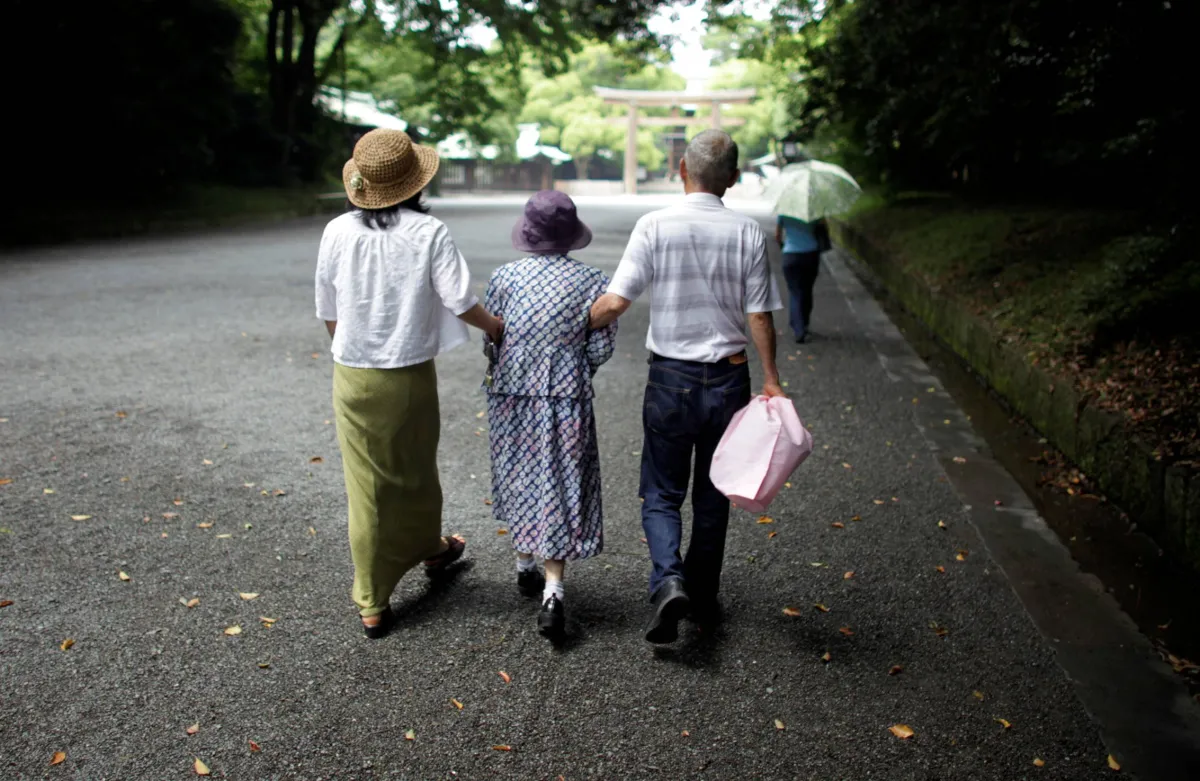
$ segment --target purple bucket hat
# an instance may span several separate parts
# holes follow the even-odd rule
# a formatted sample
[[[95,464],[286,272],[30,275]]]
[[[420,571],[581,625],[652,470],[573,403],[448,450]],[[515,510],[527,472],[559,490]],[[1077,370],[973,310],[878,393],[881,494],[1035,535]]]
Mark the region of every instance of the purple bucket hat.
[[[584,248],[592,241],[592,231],[578,218],[575,204],[569,196],[562,192],[551,190],[542,190],[530,197],[525,207],[523,215],[513,227],[511,236],[514,249],[531,253],[566,252]]]

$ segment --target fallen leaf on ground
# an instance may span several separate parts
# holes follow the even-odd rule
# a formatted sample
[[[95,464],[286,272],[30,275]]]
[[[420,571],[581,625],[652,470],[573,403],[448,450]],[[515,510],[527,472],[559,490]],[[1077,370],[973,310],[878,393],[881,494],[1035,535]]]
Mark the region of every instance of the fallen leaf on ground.
[[[821,660],[826,663],[831,662],[832,658],[831,652],[827,651],[821,656]]]
[[[781,731],[786,729],[785,724],[779,719],[774,719],[774,725],[776,729]]]
[[[935,622],[931,621],[930,626],[938,637],[945,637],[948,633],[948,629],[939,625]]]
[[[0,600],[0,608],[8,607],[15,603],[11,600]]]
[[[1120,771],[1121,767],[1113,755],[1109,754],[1107,758],[1107,763],[1109,768],[1115,771]]]
[[[852,469],[852,465],[846,462],[843,462],[842,465],[845,469]]]
[[[88,520],[92,518],[92,516],[87,514],[76,514],[70,516],[72,520],[77,521],[84,521]]]
[[[840,529],[845,528],[845,524],[841,522],[835,522],[831,523],[831,528],[835,528]]]
[[[765,515],[761,515],[757,520],[757,524],[770,524],[774,523],[774,519]]]
[[[242,633],[242,629],[239,624],[225,628],[227,629],[223,630],[225,635],[232,636],[240,635]]]
[[[959,549],[956,554],[956,561],[965,561],[968,555],[969,555],[969,551],[965,549]]]
[[[257,598],[260,594],[253,592],[239,592],[238,594],[240,598],[244,601],[249,601]]]
[[[512,752],[512,747],[508,745],[502,744],[497,745],[493,745],[492,749],[496,751],[508,752]]]
[[[768,533],[767,538],[769,539],[774,538],[779,533],[775,531],[772,531]]]
[[[260,616],[259,619],[263,624],[265,626],[270,626],[277,623],[277,619],[263,616]]]
[[[941,565],[936,566],[936,571],[940,573],[945,573],[945,567]]]
[[[43,490],[43,494],[46,495],[51,495],[55,494],[55,490],[50,488],[44,488]],[[1,480],[0,484],[3,484]]]
[[[978,701],[983,701],[985,696],[982,692],[978,691],[973,691],[973,695]]]
[[[1045,761],[1039,758],[1034,758],[1033,763],[1034,767],[1045,767]]]
[[[230,539],[232,538],[232,534],[228,533],[217,534],[216,537],[218,539]]]
[[[953,462],[957,464],[965,464],[967,461],[965,457],[958,456],[953,457]]]
[[[256,742],[252,740],[248,740],[248,747],[251,752],[257,752],[261,751],[261,747]]]
[[[888,672],[889,676],[893,676],[899,674],[903,671],[903,667],[899,665],[895,665],[890,668]]]
[[[252,488],[256,486],[256,484],[252,482],[245,482],[244,484],[243,482],[243,487],[250,488]]]
[[[853,578],[856,572],[852,571],[848,571],[843,574],[843,579],[848,580]]]
[[[852,516],[851,521],[854,522],[861,522],[862,519],[860,515],[854,515],[856,516]]]
[[[876,499],[872,501],[874,502],[873,503],[877,505],[881,505],[885,504],[884,500]]]
[[[67,637],[60,645],[60,650],[65,651],[69,650],[76,642],[72,639]]]
[[[200,726],[198,722],[188,726],[185,730],[186,734],[190,736],[195,734],[200,731]]]
[[[114,415],[118,418],[124,418],[128,417],[126,412],[122,410],[118,410]]]
[[[940,520],[936,523],[940,529],[944,529],[948,528],[947,525],[944,521],[945,520]]]
[[[275,489],[271,494],[276,497],[281,497],[286,495],[286,491],[282,489]]]
[[[483,504],[487,506],[491,506],[493,503],[492,499],[488,498],[483,499]]]
[[[316,536],[317,532],[316,532],[315,528],[310,526],[307,533],[311,536]]]
[[[193,767],[197,776],[209,776],[211,772],[208,766],[203,761],[198,758],[194,758],[194,763]]]
[[[643,537],[639,538],[639,540],[644,544],[648,544],[648,542],[647,538]]]
[[[407,729],[404,735],[405,740],[410,741],[415,741],[415,731],[411,729]]]
[[[202,461],[202,465],[213,465],[213,461],[209,459],[203,459]]]
[[[823,568],[828,567],[828,564],[821,562],[810,562],[810,566],[818,568]]]
[[[788,489],[792,488],[792,483],[788,482],[785,482],[784,487]]]
[[[791,607],[785,607],[782,611],[784,615],[791,617],[796,617],[801,615],[801,610]]]
[[[461,702],[454,698],[451,698],[450,701],[453,706],[460,710],[461,710],[465,707]]]
[[[907,740],[914,736],[915,732],[908,725],[902,724],[897,724],[889,727],[889,731],[895,736],[903,740]]]
[[[822,603],[815,603],[814,606],[815,609],[820,612],[825,613],[829,612],[829,608]]]
[[[165,512],[160,515],[164,518],[168,520],[173,519],[179,517],[179,514],[174,512]]]
[[[497,673],[504,681],[506,684],[511,683],[511,676],[505,671],[502,670]]]
[[[995,721],[1001,725],[1005,730],[1011,729],[1011,723],[1005,719],[1001,718],[996,718]]]
[[[13,480],[12,478],[0,478],[0,486],[12,484]]]
[[[180,598],[180,602],[186,607],[190,609],[195,607],[200,604],[200,598],[194,598],[187,600]]]
[[[123,571],[118,571],[118,578],[122,581],[128,582],[132,579],[128,574]]]
[[[269,669],[270,667],[270,663],[268,662],[261,662],[256,664],[259,669]]]
[[[319,456],[314,456],[309,459],[310,464],[320,464],[324,461],[323,457]]]
[[[1003,506],[1003,502],[1000,500],[994,500],[994,506],[999,507],[999,506]]]
[[[508,530],[503,528],[499,529],[498,528],[496,532],[498,536],[503,536],[507,534],[508,534]]]
[[[485,417],[486,412],[484,411],[480,411],[474,416],[478,419],[481,419]]]
[[[690,737],[690,732],[687,730],[682,730],[681,733],[681,737]]]
[[[848,627],[839,627],[839,632],[845,636],[851,636],[855,633]]]
[[[185,503],[184,502],[181,498],[177,498],[173,500],[173,504],[176,506],[181,506]]]
[[[60,764],[66,760],[67,754],[64,752],[60,751],[54,753],[49,764],[52,766]]]

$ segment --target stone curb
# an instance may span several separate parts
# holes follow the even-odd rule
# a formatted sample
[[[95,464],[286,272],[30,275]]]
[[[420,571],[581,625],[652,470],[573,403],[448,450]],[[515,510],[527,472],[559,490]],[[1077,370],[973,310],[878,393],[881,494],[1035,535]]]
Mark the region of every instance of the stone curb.
[[[991,388],[1089,476],[1170,553],[1200,571],[1200,470],[1180,464],[1165,464],[1152,447],[1125,429],[1121,417],[1092,405],[1088,397],[1077,392],[1070,380],[1030,363],[1028,356],[1013,346],[1002,342],[987,324],[932,286],[907,271],[871,238],[846,222],[830,221],[835,241],[868,268],[883,287],[985,380]]]

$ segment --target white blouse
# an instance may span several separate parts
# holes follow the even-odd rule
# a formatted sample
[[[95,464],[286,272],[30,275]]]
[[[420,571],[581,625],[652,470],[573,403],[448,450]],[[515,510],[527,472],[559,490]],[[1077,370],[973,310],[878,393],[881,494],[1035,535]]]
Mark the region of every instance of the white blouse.
[[[472,292],[468,265],[442,222],[431,216],[401,209],[397,223],[386,229],[368,228],[354,212],[341,215],[327,225],[319,248],[316,272],[316,316],[325,321],[338,321],[331,352],[336,362],[353,368],[396,368],[422,363],[465,342],[469,337],[466,325],[456,317],[479,302]]]

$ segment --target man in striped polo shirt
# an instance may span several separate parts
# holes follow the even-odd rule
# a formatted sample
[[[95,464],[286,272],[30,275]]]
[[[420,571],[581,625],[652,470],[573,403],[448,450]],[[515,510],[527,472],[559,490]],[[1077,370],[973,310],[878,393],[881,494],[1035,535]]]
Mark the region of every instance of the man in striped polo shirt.
[[[724,131],[707,130],[690,142],[679,168],[687,193],[682,204],[645,215],[638,221],[608,290],[591,309],[591,328],[602,328],[622,314],[650,287],[649,376],[643,407],[644,443],[641,468],[642,521],[652,560],[650,591],[653,611],[644,636],[651,643],[670,643],[678,637],[677,622],[690,611],[701,621],[715,616],[730,504],[708,478],[713,453],[733,414],[748,403],[751,395],[747,355],[747,324],[762,364],[765,395],[783,396],[776,365],[776,343],[772,311],[783,306],[768,264],[766,237],[756,220],[726,208],[720,198],[738,179],[738,147]],[[681,510],[691,475],[694,454],[692,538],[685,556],[680,555],[682,528]]]

